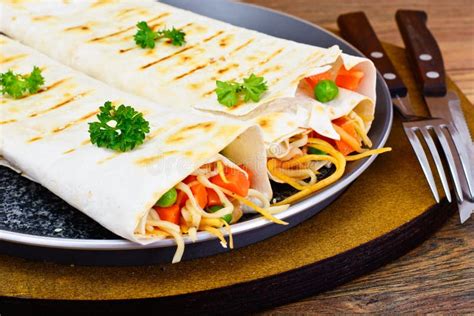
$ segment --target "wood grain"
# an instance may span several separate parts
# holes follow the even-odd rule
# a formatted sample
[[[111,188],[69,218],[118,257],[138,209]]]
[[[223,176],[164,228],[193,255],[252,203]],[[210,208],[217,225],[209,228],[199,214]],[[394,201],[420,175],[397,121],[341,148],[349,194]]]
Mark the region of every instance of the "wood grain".
[[[474,312],[474,221],[471,220],[464,225],[459,224],[457,216],[453,216],[447,224],[431,238],[418,247],[396,261],[374,272],[333,290],[305,300],[270,310],[262,314],[284,314],[300,312],[329,313],[407,313],[415,311],[425,313],[448,313],[465,314]]]
[[[407,313],[416,311],[426,313],[474,313],[474,221],[470,220],[466,225],[460,225],[455,215],[436,235],[402,258],[366,276],[326,293],[298,302],[270,310],[262,314],[327,313]],[[359,0],[346,1],[336,0],[328,1],[286,0],[246,0],[245,2],[257,4],[294,15],[330,29],[337,29],[336,20],[339,14],[362,10],[366,13],[380,40],[404,47],[394,17],[397,8],[424,10],[428,13],[428,26],[438,41],[443,55],[447,73],[467,96],[472,104],[474,100],[474,0],[452,0],[448,1],[430,0],[397,0],[389,1],[371,0],[367,1]]]
[[[467,96],[472,104],[474,100],[474,0],[452,0],[448,1],[436,0],[387,0],[383,1],[377,0],[356,0],[346,1],[340,0],[320,1],[298,0],[244,0],[243,2],[256,4],[291,14],[310,21],[326,28],[337,29],[337,15],[354,11],[365,11],[378,36],[381,41],[392,43],[403,47],[403,43],[395,22],[395,12],[399,9],[413,9],[426,11],[428,15],[428,26],[438,41],[444,58],[447,73]]]

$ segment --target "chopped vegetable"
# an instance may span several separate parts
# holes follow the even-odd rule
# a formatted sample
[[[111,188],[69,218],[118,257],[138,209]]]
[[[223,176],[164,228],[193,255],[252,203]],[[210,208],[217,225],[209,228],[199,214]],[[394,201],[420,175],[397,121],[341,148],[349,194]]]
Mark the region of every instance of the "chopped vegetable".
[[[207,204],[208,208],[210,206],[222,205],[222,203],[219,197],[215,191],[213,189],[207,188],[207,194],[208,200]]]
[[[313,90],[319,82],[319,81],[324,80],[329,80],[331,79],[331,75],[330,72],[326,72],[305,78],[305,80],[311,88]]]
[[[1,93],[12,97],[16,99],[24,96],[28,93],[33,94],[39,91],[40,87],[44,84],[44,77],[42,76],[40,68],[35,65],[31,73],[26,75],[16,74],[10,70],[4,73],[0,74],[0,79]]]
[[[207,208],[207,211],[211,213],[214,213],[223,208],[225,207],[221,204],[222,205],[218,205],[212,206]]]
[[[332,100],[337,97],[339,91],[337,86],[335,82],[331,80],[320,80],[314,89],[314,95],[315,99],[323,103],[328,102]]]
[[[155,206],[154,208],[157,212],[161,220],[167,221],[178,225],[180,224],[180,207],[176,204],[169,207],[161,207]]]
[[[224,182],[219,175],[209,178],[210,182],[222,188],[226,189],[235,193],[243,197],[247,196],[250,185],[249,180],[244,173],[236,169],[229,168],[225,168],[225,173],[226,177],[229,182],[227,183]]]
[[[334,140],[330,138],[324,136],[320,134],[313,130],[309,135],[309,138],[317,138],[325,141],[332,145],[335,145]]]
[[[100,112],[97,116],[99,122],[89,123],[89,131],[91,142],[99,147],[103,147],[123,152],[131,150],[143,143],[146,134],[150,132],[149,122],[144,119],[142,113],[138,112],[130,106],[121,105],[116,109],[109,100],[100,108]]]
[[[327,153],[319,149],[314,148],[312,147],[308,147],[308,154],[317,155],[327,155]]]
[[[156,205],[160,207],[169,207],[176,203],[177,197],[177,190],[174,188],[172,188],[160,197],[161,198],[157,201]]]
[[[254,176],[252,172],[248,167],[243,164],[240,164],[239,167],[247,173],[248,178],[250,185],[252,185]]]
[[[364,76],[364,74],[362,71],[353,69],[349,70],[348,70],[343,66],[342,66],[339,71],[336,80],[336,85],[342,88],[343,88],[354,91],[357,90],[358,86],[359,86],[360,82]]]
[[[244,78],[241,84],[234,81],[216,81],[216,92],[219,103],[229,108],[237,105],[240,99],[242,94],[243,94],[244,103],[250,101],[256,102],[260,101],[261,97],[264,92],[268,90],[264,77],[258,77],[254,74],[251,74],[248,78]]]
[[[226,223],[230,224],[232,221],[232,214],[227,214],[222,217],[222,218]]]
[[[208,212],[213,213],[214,213],[223,208],[225,207],[222,205],[214,205],[216,206],[209,207],[207,208]],[[222,217],[221,217],[226,223],[230,224],[232,221],[232,214],[227,214]]]
[[[191,185],[191,190],[196,201],[201,208],[205,208],[208,202],[208,200],[207,191],[205,186],[199,183],[192,186]]]
[[[176,202],[176,204],[180,206],[180,207],[184,206],[185,203],[188,198],[184,191],[178,190]]]
[[[134,36],[135,43],[142,48],[154,48],[156,40],[164,38],[171,40],[171,44],[177,46],[181,46],[185,44],[185,33],[180,30],[174,28],[170,29],[165,29],[154,32],[148,25],[146,21],[142,21],[137,24],[138,30]]]
[[[334,120],[333,123],[338,126],[357,142],[359,144],[361,143],[361,139],[354,126],[352,122],[349,120],[345,118],[341,118]],[[356,151],[355,145],[351,145],[347,142],[343,140],[342,141],[342,136],[340,140],[335,140],[335,143],[338,150],[345,156],[346,156],[355,151]]]
[[[223,165],[222,161],[217,161],[217,165],[218,173],[221,177],[224,182],[227,183],[228,183],[228,181],[225,176],[224,169],[224,163]]]
[[[183,181],[185,184],[189,184],[195,181],[197,181],[197,177],[193,175],[190,175],[183,180]]]

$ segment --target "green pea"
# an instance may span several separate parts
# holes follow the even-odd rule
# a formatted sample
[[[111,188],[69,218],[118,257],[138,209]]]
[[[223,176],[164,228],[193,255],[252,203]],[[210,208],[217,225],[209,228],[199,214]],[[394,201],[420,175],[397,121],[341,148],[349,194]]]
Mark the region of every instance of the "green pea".
[[[225,207],[222,205],[215,205],[217,206],[212,206],[207,208],[207,211],[211,213],[214,213],[223,208]],[[221,217],[221,218],[229,224],[231,223],[232,219],[232,214],[228,214]]]
[[[169,207],[173,205],[176,202],[177,198],[177,190],[174,188],[172,188],[160,197],[161,198],[157,201],[156,205],[160,207]]]
[[[314,95],[315,99],[323,103],[328,102],[336,98],[338,94],[339,90],[337,86],[334,81],[330,80],[320,80],[314,89]]]
[[[229,224],[231,223],[232,219],[232,214],[228,214],[224,216],[221,218]]]
[[[323,151],[312,147],[308,147],[308,153],[314,155],[327,155],[327,153]]]
[[[223,208],[225,207],[222,205],[216,205],[214,206],[208,207],[207,210],[208,212],[213,213],[214,213]]]

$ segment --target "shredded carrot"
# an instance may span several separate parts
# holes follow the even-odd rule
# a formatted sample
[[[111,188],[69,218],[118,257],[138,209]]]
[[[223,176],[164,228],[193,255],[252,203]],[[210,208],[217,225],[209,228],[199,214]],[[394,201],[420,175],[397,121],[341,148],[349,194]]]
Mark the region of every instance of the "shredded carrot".
[[[349,161],[354,161],[365,158],[372,155],[379,154],[387,152],[389,152],[393,149],[389,147],[385,147],[387,148],[382,148],[370,150],[364,152],[360,154],[350,155],[345,157],[346,160]]]
[[[222,233],[219,229],[209,226],[205,226],[202,230],[206,231],[217,237],[220,241],[222,246],[225,248],[227,248],[227,242],[224,237]]]
[[[259,213],[268,220],[278,224],[284,225],[288,225],[288,223],[279,219],[276,218],[270,213],[264,209],[258,206],[244,197],[240,196],[233,192],[224,188],[220,187],[220,188],[225,194],[234,198],[243,204],[247,205],[247,206],[252,208]]]
[[[203,226],[221,227],[224,226],[219,218],[202,218],[200,222],[200,227]]]
[[[345,170],[346,162],[345,157],[332,146],[328,143],[319,139],[311,138],[307,141],[314,146],[314,148],[324,151],[331,156],[331,162],[336,166],[336,171],[328,177],[322,180],[275,204],[273,205],[278,205],[289,204],[295,201],[305,197],[312,193],[333,183],[339,179],[343,174]],[[295,166],[305,161],[312,159],[308,156],[299,157],[292,160],[286,166]]]
[[[342,141],[343,141],[349,145],[356,151],[360,153],[364,151],[363,150],[361,147],[359,142],[353,137],[348,133],[341,127],[335,124],[333,124],[333,126],[336,131],[340,136]]]
[[[233,238],[231,229],[230,225],[225,221],[226,220],[220,219],[222,221],[226,228],[228,233],[229,239],[229,248],[232,249],[234,248]]]
[[[226,177],[224,169],[224,165],[223,164],[221,160],[217,161],[217,167],[219,175],[224,183],[229,183],[229,181]]]

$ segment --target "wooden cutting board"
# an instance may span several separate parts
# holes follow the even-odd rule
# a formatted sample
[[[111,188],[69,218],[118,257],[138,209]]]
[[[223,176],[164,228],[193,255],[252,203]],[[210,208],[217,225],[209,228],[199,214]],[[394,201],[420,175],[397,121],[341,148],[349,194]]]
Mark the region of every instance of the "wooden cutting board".
[[[417,161],[403,132],[400,119],[396,114],[391,135],[387,144],[393,148],[393,152],[379,156],[371,167],[335,202],[322,212],[302,224],[268,240],[220,255],[174,264],[140,267],[91,267],[65,266],[49,263],[34,262],[7,256],[0,256],[0,298],[12,308],[32,308],[36,311],[53,305],[56,309],[90,311],[111,310],[135,312],[137,308],[145,308],[151,311],[158,311],[164,308],[172,308],[190,313],[198,312],[252,311],[297,300],[334,287],[370,271],[402,255],[428,237],[456,212],[456,204],[449,204],[444,198],[439,205],[434,205],[434,201]],[[390,45],[384,45],[410,90],[410,96],[418,114],[427,114],[407,65],[403,49]],[[457,87],[448,79],[450,87],[459,93],[470,128],[474,129],[474,109]],[[124,305],[124,300],[131,300],[128,305]]]

